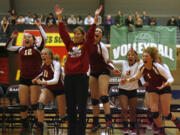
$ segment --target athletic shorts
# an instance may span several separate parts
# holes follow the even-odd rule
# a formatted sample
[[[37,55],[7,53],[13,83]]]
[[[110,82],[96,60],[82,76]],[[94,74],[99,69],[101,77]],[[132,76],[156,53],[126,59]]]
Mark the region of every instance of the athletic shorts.
[[[95,73],[90,73],[90,75],[96,78],[97,79],[98,79],[100,75],[106,75],[110,76],[110,71],[108,69],[101,72]]]
[[[168,94],[172,94],[171,87],[165,87],[164,89],[160,90],[147,90],[147,92],[151,93],[152,92],[156,93],[160,95],[170,93]]]
[[[128,97],[129,98],[137,98],[137,89],[131,90],[119,89],[119,96],[122,95],[124,95]]]
[[[38,84],[33,84],[32,81],[32,79],[27,79],[20,77],[19,84],[30,86],[31,85],[36,85]]]
[[[54,97],[64,94],[66,92],[64,90],[60,90],[56,91],[52,90],[48,90],[54,95]]]

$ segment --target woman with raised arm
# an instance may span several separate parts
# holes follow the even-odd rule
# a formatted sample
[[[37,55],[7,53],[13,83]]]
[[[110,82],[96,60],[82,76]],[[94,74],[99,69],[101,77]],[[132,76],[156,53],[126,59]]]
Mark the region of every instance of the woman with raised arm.
[[[25,33],[24,36],[24,46],[12,46],[13,42],[17,36],[17,31],[14,31],[11,36],[6,45],[7,50],[9,51],[16,52],[20,55],[20,59],[21,63],[20,68],[21,71],[19,85],[19,96],[21,108],[21,114],[22,122],[23,126],[21,130],[22,133],[26,132],[29,127],[28,123],[28,118],[27,111],[29,104],[31,104],[33,111],[34,109],[35,117],[35,121],[37,121],[37,116],[36,112],[37,108],[37,104],[41,90],[39,85],[35,84],[32,83],[32,79],[34,79],[41,71],[41,57],[40,52],[43,48],[46,42],[47,38],[47,37],[39,21],[37,21],[37,25],[40,30],[42,38],[42,41],[38,44],[36,44],[36,40],[34,35],[30,33]],[[29,103],[29,98],[31,102],[32,103]]]
[[[88,78],[87,74],[89,66],[89,55],[91,54],[92,50],[91,45],[94,41],[94,35],[96,27],[97,18],[100,13],[102,9],[102,5],[99,9],[96,10],[95,15],[94,23],[89,30],[85,41],[85,32],[83,28],[82,27],[78,27],[74,29],[74,41],[72,41],[62,21],[61,15],[63,11],[58,5],[56,5],[55,10],[59,23],[59,33],[62,39],[65,44],[68,54],[67,55],[67,59],[65,65],[65,73],[64,88],[66,96],[67,109],[68,119],[68,135],[85,135],[86,123],[86,110],[88,94]]]
[[[126,58],[128,60],[113,60],[113,65],[120,66],[122,67],[121,72],[121,80],[118,87],[119,89],[119,95],[120,105],[122,109],[121,114],[122,114],[123,122],[123,131],[124,135],[128,135],[129,133],[132,135],[136,135],[136,114],[137,96],[137,88],[139,87],[138,82],[138,80],[133,81],[125,84],[123,82],[124,79],[131,77],[135,75],[137,71],[139,63],[139,59],[136,52],[135,52],[132,47],[128,52]],[[130,127],[129,129],[128,125],[128,107],[129,109]]]
[[[103,34],[103,33],[102,29],[98,27],[95,32],[95,40],[93,46],[92,44],[93,52],[90,56],[90,75],[89,82],[91,95],[91,99],[93,108],[93,113],[94,117],[93,118],[93,122],[91,132],[95,132],[101,127],[99,123],[99,118],[100,108],[99,106],[100,100],[103,104],[104,110],[106,123],[106,127],[108,128],[112,128],[112,119],[110,109],[109,99],[108,95],[108,91],[110,75],[110,70],[114,70],[113,65],[110,63],[108,63],[109,58],[109,54],[107,49],[106,47],[101,41]]]
[[[46,48],[44,48],[41,52],[41,57],[43,62],[41,74],[34,79],[33,78],[33,83],[36,83],[40,85],[45,85],[45,87],[43,91],[40,96],[38,103],[38,122],[37,129],[40,134],[47,133],[46,128],[46,126],[44,129],[44,123],[43,125],[44,119],[44,106],[54,98],[56,98],[57,103],[58,107],[59,115],[61,119],[65,118],[66,108],[65,98],[64,89],[63,75],[61,65],[58,56],[54,56],[52,51],[50,49]],[[43,80],[39,80],[41,76]]]
[[[158,56],[158,52],[157,48],[153,47],[149,47],[144,50],[142,59],[144,64],[140,65],[138,68],[138,73],[134,76],[123,81],[126,81],[124,82],[133,81],[139,79],[142,75],[148,84],[145,89],[149,91],[149,101],[150,109],[152,114],[153,120],[157,129],[155,133],[157,135],[165,135],[165,132],[162,124],[162,120],[160,116],[159,115],[159,105],[160,103],[162,113],[164,118],[171,120],[172,120],[179,130],[180,128],[180,123],[179,121],[170,111],[171,94],[171,90],[170,86],[173,82],[174,80],[170,72],[168,72],[166,71],[168,70],[158,63],[155,62]]]

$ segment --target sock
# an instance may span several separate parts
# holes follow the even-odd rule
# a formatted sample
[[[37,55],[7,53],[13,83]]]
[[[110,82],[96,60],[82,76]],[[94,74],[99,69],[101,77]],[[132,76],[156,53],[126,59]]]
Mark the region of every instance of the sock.
[[[106,114],[105,117],[106,121],[112,121],[112,119],[111,114]]]

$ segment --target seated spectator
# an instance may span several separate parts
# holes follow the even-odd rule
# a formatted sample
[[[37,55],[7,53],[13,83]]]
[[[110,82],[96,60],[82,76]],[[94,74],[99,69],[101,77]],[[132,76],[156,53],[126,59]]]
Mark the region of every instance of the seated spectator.
[[[157,26],[158,25],[155,17],[151,17],[149,25],[152,26]]]
[[[144,12],[143,10],[142,15],[142,17],[141,17],[143,21],[143,25],[149,25],[150,19],[149,15],[148,17],[145,10]]]
[[[45,25],[46,23],[46,19],[44,14],[42,13],[41,12],[39,19],[42,25]]]
[[[102,24],[102,17],[99,15],[97,19],[97,25],[96,23],[97,26]]]
[[[94,19],[89,13],[88,15],[84,20],[84,25],[88,25],[89,26],[93,24],[94,23]]]
[[[128,26],[128,30],[131,31],[133,30],[134,22],[134,21],[131,15],[128,15],[128,17],[125,21],[125,25]]]
[[[180,17],[179,15],[177,20],[178,26],[180,30]]]
[[[175,18],[176,17],[172,17],[168,20],[167,25],[168,26],[178,26],[177,22]]]
[[[134,23],[136,27],[142,27],[143,25],[143,21],[137,13],[135,20],[135,23]]]
[[[77,16],[76,21],[77,26],[78,25],[82,25],[83,24],[83,20],[81,16]]]
[[[38,19],[38,15],[37,14],[33,14],[33,20],[34,20],[33,24],[36,24],[36,20]]]
[[[46,20],[46,25],[49,27],[55,25],[56,25],[56,21],[52,13],[49,13],[49,14]]]
[[[64,14],[62,17],[62,20],[65,25],[66,23],[67,25],[67,18]]]
[[[31,14],[29,13],[28,12],[27,16],[23,17],[25,18],[25,24],[33,24],[34,22],[34,20]]]
[[[107,15],[104,21],[104,27],[105,35],[107,43],[111,42],[110,41],[110,29],[111,25],[115,24],[114,23],[114,21],[112,17],[110,16],[112,15]]]
[[[73,14],[68,18],[67,23],[69,25],[76,25],[76,19]]]
[[[117,13],[117,14],[114,19],[114,24],[118,27],[123,26],[125,22],[124,21],[124,17],[121,12],[120,9]]]
[[[3,17],[2,21],[1,22],[1,31],[4,33],[8,33],[8,30],[9,22],[7,18],[8,17]]]
[[[20,15],[17,20],[17,24],[25,24],[25,18],[21,15]]]
[[[10,14],[9,22],[11,25],[15,25],[17,20],[17,17],[14,9],[12,10],[11,11],[11,16]]]

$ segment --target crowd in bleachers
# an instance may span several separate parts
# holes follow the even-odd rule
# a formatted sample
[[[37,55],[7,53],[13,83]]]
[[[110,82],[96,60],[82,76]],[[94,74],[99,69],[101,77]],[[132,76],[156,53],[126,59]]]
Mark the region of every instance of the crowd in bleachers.
[[[109,38],[110,26],[112,25],[116,25],[117,27],[124,26],[128,26],[130,32],[131,31],[133,26],[140,27],[144,25],[156,26],[161,25],[156,19],[156,17],[151,17],[146,14],[146,11],[143,11],[142,14],[138,13],[137,11],[133,14],[129,14],[125,17],[122,12],[119,10],[115,16],[113,17],[109,14],[104,17],[100,16],[99,15],[97,24],[100,25],[104,26],[106,41],[107,39],[107,43],[109,43]],[[49,13],[46,17],[45,15],[41,13],[38,16],[35,12],[35,14],[28,13],[28,14],[24,16],[22,15],[17,15],[15,10],[10,10],[12,11],[8,11],[8,15],[3,17],[4,18],[0,21],[1,23],[1,34],[9,35],[9,27],[11,27],[11,25],[26,24],[32,25],[35,24],[37,17],[41,22],[41,24],[46,25],[50,27],[54,25],[58,25],[58,23],[57,18],[52,14],[54,13]],[[73,29],[75,26],[80,25],[88,26],[92,25],[94,20],[90,13],[85,17],[80,16],[76,16],[72,14],[68,16],[63,15],[65,16],[62,17],[64,23],[67,24],[70,29]],[[173,16],[168,19],[165,25],[170,26],[176,26],[180,28],[180,16],[176,17]]]

